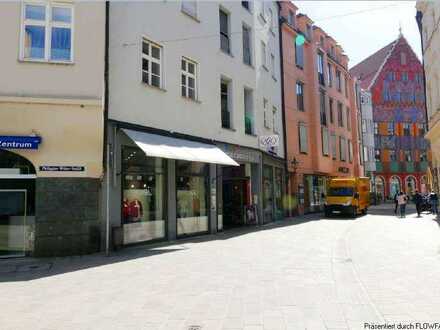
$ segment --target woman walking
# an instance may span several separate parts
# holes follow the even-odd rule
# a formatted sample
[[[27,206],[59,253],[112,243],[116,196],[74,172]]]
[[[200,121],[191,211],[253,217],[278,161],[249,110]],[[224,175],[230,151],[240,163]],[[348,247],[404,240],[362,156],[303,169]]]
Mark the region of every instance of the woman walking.
[[[406,210],[407,196],[402,192],[401,191],[397,197],[397,201],[400,209],[400,216],[401,218],[405,218],[406,214],[405,215]]]

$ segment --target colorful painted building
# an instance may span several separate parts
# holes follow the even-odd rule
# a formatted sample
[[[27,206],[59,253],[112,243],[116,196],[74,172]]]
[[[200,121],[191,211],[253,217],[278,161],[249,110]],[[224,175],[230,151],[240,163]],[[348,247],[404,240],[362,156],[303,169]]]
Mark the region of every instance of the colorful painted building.
[[[377,192],[386,198],[391,198],[399,191],[410,193],[416,190],[427,191],[427,181],[426,174],[429,162],[431,158],[429,144],[424,137],[426,130],[426,120],[422,65],[402,34],[398,38],[351,69],[351,74],[361,80],[361,87],[370,92],[372,97],[375,147],[376,173],[375,172]]]

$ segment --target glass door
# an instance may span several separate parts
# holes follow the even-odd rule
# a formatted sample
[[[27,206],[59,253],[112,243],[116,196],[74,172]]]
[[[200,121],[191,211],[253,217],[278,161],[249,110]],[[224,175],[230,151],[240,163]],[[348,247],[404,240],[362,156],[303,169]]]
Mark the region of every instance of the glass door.
[[[0,257],[25,256],[26,215],[27,195],[27,190],[12,190],[0,189]]]

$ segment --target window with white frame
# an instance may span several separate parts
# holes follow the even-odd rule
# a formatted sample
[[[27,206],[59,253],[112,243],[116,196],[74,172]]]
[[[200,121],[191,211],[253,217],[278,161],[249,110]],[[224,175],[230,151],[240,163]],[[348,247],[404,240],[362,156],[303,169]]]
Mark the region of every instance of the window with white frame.
[[[197,63],[188,59],[183,57],[181,61],[181,86],[182,96],[195,100],[197,99]]]
[[[25,60],[49,61],[62,62],[69,62],[73,61],[73,5],[56,4],[25,3],[23,6],[22,33],[22,41],[21,58]]]
[[[263,106],[264,124],[265,128],[270,128],[270,121],[269,116],[267,112],[268,112],[268,100],[264,98],[263,101]]]
[[[347,150],[346,141],[344,137],[340,136],[339,138],[339,142],[340,158],[341,161],[346,161],[346,154]]]
[[[275,133],[279,133],[278,126],[278,112],[276,107],[273,107],[272,112],[272,118],[273,124],[272,122],[273,132]]]
[[[158,45],[148,40],[144,39],[142,43],[142,82],[146,83],[146,84],[160,88],[162,87],[162,76],[161,72],[162,68],[161,62],[162,54],[162,48]]]
[[[224,11],[224,10],[220,9],[219,11],[220,31],[220,49],[229,54],[230,54],[231,51],[230,46],[230,41],[229,14]]]
[[[245,64],[252,65],[252,60],[251,41],[251,29],[247,26],[243,25],[242,28],[243,48],[243,61]]]
[[[191,0],[182,0],[181,5],[181,11],[195,18],[197,18],[197,1]]]

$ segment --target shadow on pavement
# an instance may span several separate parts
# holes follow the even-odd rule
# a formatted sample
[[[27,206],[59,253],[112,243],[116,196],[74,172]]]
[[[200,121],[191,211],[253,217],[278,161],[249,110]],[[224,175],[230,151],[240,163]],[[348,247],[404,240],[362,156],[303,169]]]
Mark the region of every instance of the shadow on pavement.
[[[103,253],[98,253],[89,255],[54,258],[29,258],[7,259],[0,259],[0,282],[7,282],[28,281],[62,274],[97,267],[143,258],[169,253],[175,253],[191,248],[186,245],[193,243],[202,243],[211,241],[232,239],[244,235],[250,234],[261,231],[304,224],[313,221],[328,220],[323,218],[323,213],[316,213],[292,218],[287,218],[281,221],[254,227],[246,227],[230,229],[216,234],[183,238],[170,242],[153,243],[127,247],[117,251],[113,251],[108,257]],[[329,220],[356,220],[351,218],[333,218]]]

